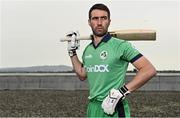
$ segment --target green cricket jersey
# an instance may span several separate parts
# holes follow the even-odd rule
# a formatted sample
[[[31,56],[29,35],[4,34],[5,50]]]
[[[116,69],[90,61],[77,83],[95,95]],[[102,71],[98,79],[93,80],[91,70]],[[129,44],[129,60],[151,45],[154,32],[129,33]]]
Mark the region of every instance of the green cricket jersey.
[[[142,56],[129,42],[119,39],[110,36],[108,33],[96,47],[93,43],[93,42],[88,45],[85,49],[82,58],[83,62],[83,66],[85,67],[87,73],[87,77],[89,85],[90,94],[89,99],[91,99],[95,98],[100,101],[104,101],[102,100],[107,96],[109,91],[113,88],[117,89],[123,86],[125,82],[125,76],[129,62],[133,62]]]

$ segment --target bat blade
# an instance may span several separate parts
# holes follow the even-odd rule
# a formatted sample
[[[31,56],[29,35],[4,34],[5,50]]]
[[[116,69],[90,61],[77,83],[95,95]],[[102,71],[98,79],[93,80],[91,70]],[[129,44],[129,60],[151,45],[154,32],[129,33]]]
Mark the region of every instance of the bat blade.
[[[134,41],[151,41],[156,40],[156,31],[154,30],[136,29],[132,29],[128,30],[123,30],[111,31],[110,34],[114,37],[125,40]]]
[[[139,29],[129,29],[125,30],[119,30],[111,31],[109,32],[111,36],[121,39],[131,41],[155,41],[156,39],[156,32],[155,30]],[[91,35],[87,36],[77,38],[77,40],[89,40],[91,39]],[[67,41],[71,41],[67,38],[64,38],[60,40],[62,42]]]

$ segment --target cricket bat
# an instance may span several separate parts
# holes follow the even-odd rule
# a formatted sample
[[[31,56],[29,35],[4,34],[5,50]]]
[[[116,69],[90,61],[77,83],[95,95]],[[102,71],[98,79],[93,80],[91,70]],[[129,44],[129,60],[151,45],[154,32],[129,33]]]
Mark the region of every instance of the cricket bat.
[[[111,36],[121,39],[131,41],[155,41],[156,39],[156,32],[155,30],[143,29],[128,29],[124,30],[119,30],[111,31],[109,32]],[[91,36],[93,35],[88,35],[90,36],[82,36],[76,39],[79,40],[91,40]],[[60,41],[62,42],[69,41],[71,41],[67,38],[62,38]]]

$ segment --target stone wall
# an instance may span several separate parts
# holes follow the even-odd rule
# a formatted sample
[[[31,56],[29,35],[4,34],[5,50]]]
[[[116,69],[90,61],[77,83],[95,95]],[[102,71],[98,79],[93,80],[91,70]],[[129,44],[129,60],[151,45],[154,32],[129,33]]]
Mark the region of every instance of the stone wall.
[[[8,90],[27,89],[45,89],[64,90],[87,90],[88,88],[88,86],[87,81],[80,81],[77,77],[75,73],[0,73],[0,90]],[[159,73],[146,84],[138,90],[153,91],[180,91],[180,73]],[[136,73],[127,73],[126,78],[127,82],[131,80],[135,74]]]

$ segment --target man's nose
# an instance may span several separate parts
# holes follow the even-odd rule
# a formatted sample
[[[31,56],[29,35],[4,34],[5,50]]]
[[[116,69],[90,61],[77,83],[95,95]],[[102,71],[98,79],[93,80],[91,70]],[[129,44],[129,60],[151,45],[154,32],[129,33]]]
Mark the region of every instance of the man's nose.
[[[102,20],[103,19],[99,18],[97,23],[99,24],[97,25],[101,25],[102,24]]]

